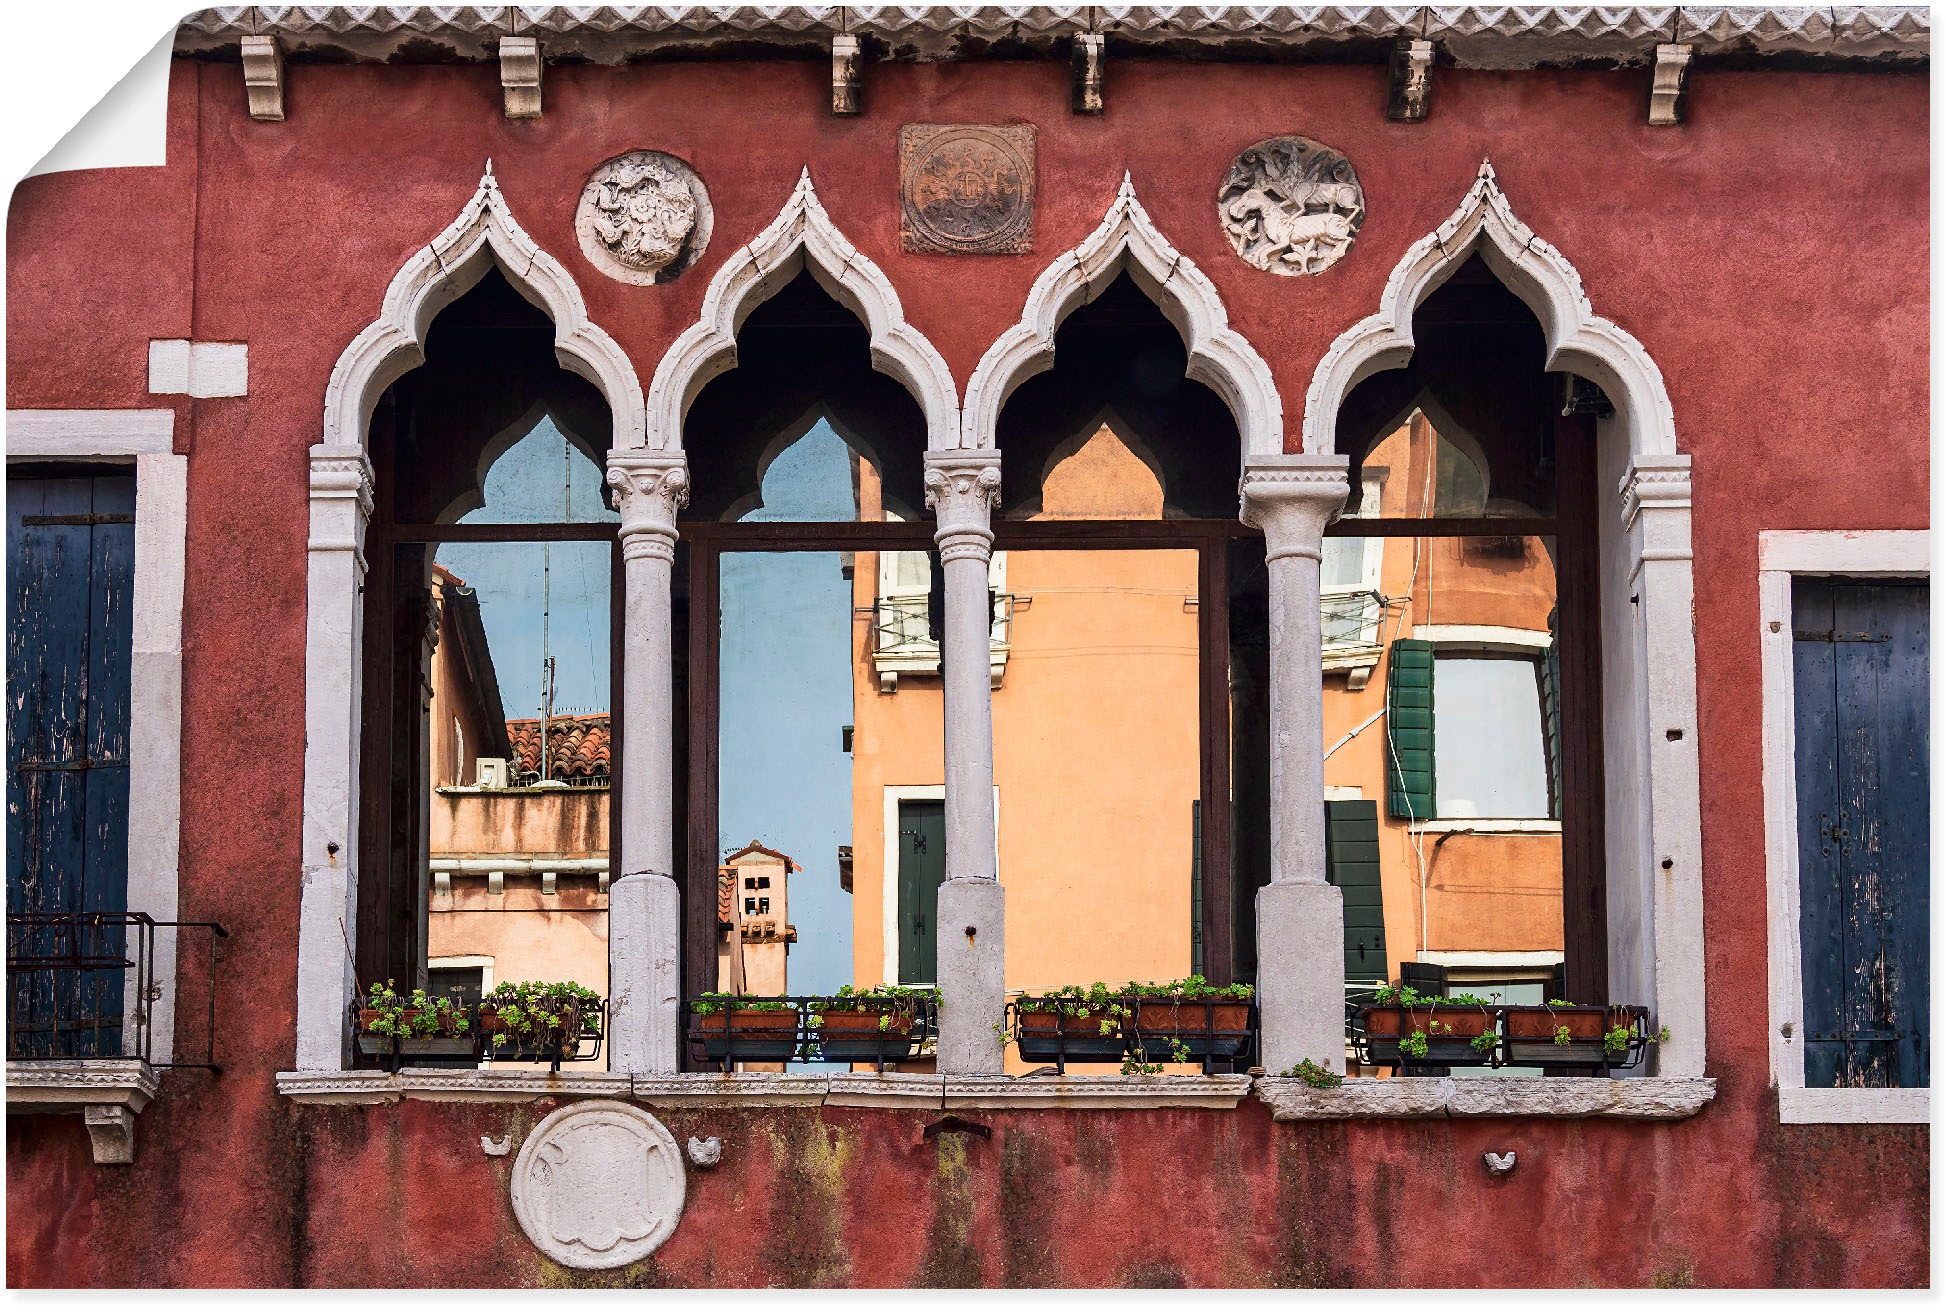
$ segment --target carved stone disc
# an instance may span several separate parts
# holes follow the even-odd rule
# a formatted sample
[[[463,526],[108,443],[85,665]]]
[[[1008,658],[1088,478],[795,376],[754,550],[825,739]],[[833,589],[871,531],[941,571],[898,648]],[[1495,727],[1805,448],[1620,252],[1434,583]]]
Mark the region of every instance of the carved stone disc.
[[[702,255],[712,232],[712,211],[702,181],[686,163],[662,152],[634,151],[606,161],[589,176],[576,211],[576,233],[585,256],[607,275],[636,286],[668,282]]]
[[[1365,215],[1365,200],[1352,165],[1340,152],[1305,137],[1287,136],[1264,140],[1241,152],[1226,175],[1218,193],[1218,217],[1236,253],[1254,267],[1287,276],[1313,275],[1333,265],[1350,250]]]
[[[900,169],[903,248],[909,252],[942,252],[983,254],[1031,252],[1033,206],[1035,191],[1035,130],[1033,125],[949,125],[907,124],[900,132]]]
[[[579,1269],[605,1269],[632,1264],[653,1252],[673,1233],[685,1201],[685,1169],[675,1139],[656,1118],[635,1106],[601,1099],[573,1104],[548,1115],[527,1137],[514,1164],[511,1182],[512,1207],[525,1234],[539,1250],[563,1265]]]

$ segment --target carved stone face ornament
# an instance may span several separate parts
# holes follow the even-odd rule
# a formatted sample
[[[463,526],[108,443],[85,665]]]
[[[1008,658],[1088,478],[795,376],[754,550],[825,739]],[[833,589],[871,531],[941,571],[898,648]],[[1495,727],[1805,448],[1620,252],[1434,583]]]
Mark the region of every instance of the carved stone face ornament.
[[[1350,162],[1337,151],[1305,138],[1288,135],[1260,142],[1238,155],[1218,192],[1218,217],[1236,253],[1252,266],[1288,277],[1318,273],[1339,261],[1351,248],[1365,213],[1363,193]]]
[[[683,162],[661,152],[637,151],[607,161],[589,177],[576,213],[576,231],[585,255],[601,270],[622,281],[642,286],[667,281],[701,256],[710,235],[711,214],[706,192],[696,174]]]

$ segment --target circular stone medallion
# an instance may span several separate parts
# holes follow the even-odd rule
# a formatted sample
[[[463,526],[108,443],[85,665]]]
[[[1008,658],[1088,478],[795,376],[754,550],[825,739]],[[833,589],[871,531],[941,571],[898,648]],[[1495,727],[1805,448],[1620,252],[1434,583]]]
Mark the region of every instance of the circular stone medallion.
[[[901,132],[902,227],[906,250],[978,254],[1017,253],[1030,250],[1034,191],[1033,131],[1031,125],[907,125]]]
[[[711,207],[700,177],[684,162],[664,153],[643,150],[616,157],[598,167],[586,182],[575,216],[576,233],[585,256],[607,275],[637,286],[668,282],[702,255],[711,234]]]
[[[551,1113],[528,1135],[515,1162],[511,1180],[511,1204],[524,1233],[538,1249],[564,1266],[580,1269],[604,1269],[628,1265],[652,1253],[673,1233],[685,1201],[685,1173],[677,1143],[663,1125],[647,1112],[624,1103],[604,1100],[576,1103]]]
[[[1241,152],[1227,173],[1218,193],[1218,218],[1237,254],[1254,267],[1287,276],[1313,275],[1333,265],[1350,250],[1365,215],[1364,195],[1350,162],[1337,150],[1303,137],[1285,136],[1262,141]]]

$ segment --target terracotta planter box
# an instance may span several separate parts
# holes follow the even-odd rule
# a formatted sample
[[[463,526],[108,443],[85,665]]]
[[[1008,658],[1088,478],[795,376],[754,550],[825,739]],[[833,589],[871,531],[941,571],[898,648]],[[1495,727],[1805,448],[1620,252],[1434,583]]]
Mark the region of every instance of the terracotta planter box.
[[[1605,1033],[1613,1024],[1630,1024],[1632,1009],[1588,1006],[1566,1007],[1520,1006],[1504,1008],[1507,1056],[1509,1063],[1546,1066],[1603,1066],[1622,1063],[1628,1054],[1607,1053],[1603,1042]],[[1568,1043],[1558,1043],[1555,1036],[1562,1027],[1568,1029]]]
[[[1250,1038],[1250,1006],[1249,1002],[1143,999],[1136,1005],[1136,1026],[1138,1042],[1144,1060],[1152,1062],[1172,1059],[1179,1046],[1192,1058],[1240,1056],[1248,1046]]]
[[[482,1037],[482,1049],[486,1056],[500,1060],[539,1061],[565,1060],[574,1057],[579,1038],[585,1035],[587,1016],[577,1009],[565,1009],[563,1015],[564,1022],[560,1030],[544,1038],[515,1035],[497,1012],[483,1010],[479,1015],[477,1027]],[[492,1036],[503,1033],[507,1035],[507,1042],[498,1046],[493,1045]]]
[[[1120,1018],[1097,1011],[1085,1011],[1078,1016],[1048,1011],[1017,1011],[1017,1048],[1023,1060],[1033,1062],[1059,1061],[1120,1062],[1126,1053],[1126,1042],[1121,1031]],[[1104,1036],[1101,1029],[1105,1019],[1111,1031]]]
[[[412,1036],[396,1039],[392,1035],[372,1033],[370,1028],[377,1023],[381,1015],[377,1009],[362,1009],[358,1011],[357,1036],[359,1050],[368,1055],[391,1055],[395,1052],[405,1055],[451,1057],[472,1055],[475,1041],[471,1033]],[[419,1008],[406,1008],[401,1015],[408,1026],[418,1016]]]
[[[1362,1015],[1371,1059],[1381,1065],[1397,1065],[1408,1061],[1420,1066],[1472,1066],[1489,1064],[1492,1052],[1477,1051],[1471,1040],[1493,1029],[1494,1010],[1465,1005],[1433,1007],[1419,1006],[1408,1008],[1376,1005],[1364,1008]],[[1423,1056],[1406,1058],[1399,1045],[1402,1037],[1417,1031],[1427,1036],[1427,1053]]]
[[[875,1062],[896,1060],[911,1056],[915,1015],[901,1010],[873,1010],[869,1011],[823,1011],[818,1013],[819,1049],[823,1058],[834,1061]]]
[[[705,1057],[711,1061],[737,1060],[787,1061],[798,1055],[799,1014],[794,1008],[780,1011],[735,1008],[695,1017],[698,1031],[704,1036]]]

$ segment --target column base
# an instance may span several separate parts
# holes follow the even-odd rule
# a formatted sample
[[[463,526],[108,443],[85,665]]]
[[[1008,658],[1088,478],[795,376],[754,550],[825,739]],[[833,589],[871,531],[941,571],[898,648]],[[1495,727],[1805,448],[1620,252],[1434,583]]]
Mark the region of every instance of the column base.
[[[1260,889],[1257,896],[1258,998],[1261,1020],[1261,1063],[1268,1074],[1277,1075],[1307,1058],[1332,1071],[1342,1073],[1345,1065],[1343,941],[1343,897],[1340,889],[1329,884],[1274,883]]]
[[[1002,1071],[1004,1054],[1004,890],[996,880],[945,880],[938,891],[937,972],[942,994],[937,1061],[938,1072],[951,1075],[997,1074]]]
[[[608,1069],[617,1074],[672,1074],[679,1069],[681,1022],[679,992],[680,897],[674,881],[665,875],[642,872],[622,876],[611,884],[609,910],[609,1000]]]

